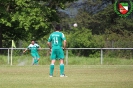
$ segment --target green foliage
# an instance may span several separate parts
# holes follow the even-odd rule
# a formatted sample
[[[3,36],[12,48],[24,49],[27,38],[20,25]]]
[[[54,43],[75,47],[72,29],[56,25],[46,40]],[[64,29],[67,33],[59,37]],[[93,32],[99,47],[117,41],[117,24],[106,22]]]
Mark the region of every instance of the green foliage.
[[[102,9],[101,10],[100,5],[101,7],[103,3],[97,3],[97,0],[96,2],[86,3],[85,4],[79,11],[75,18],[73,18],[67,22],[71,24],[77,22],[78,24],[78,31],[74,31],[75,33],[72,32],[73,36],[74,36],[75,35],[77,36],[72,40],[72,38],[74,37],[70,38],[72,41],[72,42],[76,42],[75,43],[70,45],[73,45],[71,46],[77,48],[81,47],[81,48],[102,47],[110,47],[110,48],[114,47],[118,48],[118,47],[122,48],[120,47],[133,47],[132,44],[133,46],[132,40],[133,42],[132,36],[133,30],[133,25],[130,25],[133,23],[133,19],[132,16],[130,16],[126,18],[122,18],[117,15],[114,11],[113,6],[115,5],[111,4],[107,4],[106,3],[107,7]],[[116,55],[120,55],[122,57],[125,53],[128,59],[129,58],[133,55],[127,55],[130,53],[126,51],[127,52],[115,52]],[[89,56],[93,57],[97,56],[95,52],[94,54],[95,51],[90,51],[92,52],[87,51],[83,53],[81,53],[78,51],[76,51],[80,53],[80,55],[85,55],[86,52],[89,52],[90,55]],[[90,40],[87,40],[90,34],[89,34],[88,30],[84,30],[86,31],[85,33],[82,29],[84,28],[89,29],[91,29],[91,33],[92,37],[90,37]],[[96,5],[98,6],[92,9],[94,9],[96,8],[98,9],[96,11],[91,9],[91,6]],[[65,24],[66,22],[67,20],[65,20]],[[70,25],[70,29],[72,29],[71,27]],[[111,53],[112,52],[108,51],[109,52]],[[90,2],[89,0],[88,2]],[[84,41],[85,39],[85,43]],[[105,53],[107,53],[106,51]],[[79,34],[81,35],[78,35]],[[70,41],[69,42],[71,43]],[[88,56],[88,53],[87,54]]]
[[[52,24],[52,22],[57,22],[61,21],[58,19],[60,19],[58,15],[57,10],[59,8],[63,8],[65,7],[65,3],[75,1],[73,0],[53,0],[50,1],[46,0],[11,0],[3,0],[5,1],[0,1],[0,29],[2,30],[2,34],[0,38],[0,41],[4,40],[8,41],[6,43],[10,42],[12,39],[17,41],[18,40],[24,40],[39,39],[48,34],[53,27]],[[2,45],[3,44],[0,44],[0,48]],[[10,46],[6,46],[4,47],[8,47]]]
[[[66,37],[68,42],[68,46],[66,47],[79,48],[96,48],[103,47],[104,43],[102,36],[94,35],[92,35],[92,33],[90,29],[82,28],[73,28],[69,34],[66,34]],[[97,50],[73,50],[73,52],[72,50],[73,54],[79,55],[83,55],[88,56],[91,54],[93,54],[97,52]]]
[[[60,9],[69,8],[69,6],[71,10],[73,5],[77,8],[81,7],[76,4],[70,3],[78,0],[40,0],[4,0],[0,0],[0,28],[2,31],[2,35],[3,39],[0,39],[0,40],[4,40],[3,46],[6,47],[10,47],[9,43],[11,42],[11,39],[16,40],[14,41],[21,40],[26,40],[26,43],[27,42],[32,39],[38,40],[39,44],[44,43],[40,46],[45,47],[47,47],[46,44],[49,34],[53,28],[53,24],[56,23],[61,23],[62,28],[65,35],[67,39],[67,43],[68,43],[67,47],[74,48],[96,48],[107,47],[105,48],[112,47],[116,48],[121,47],[133,47],[133,24],[133,20],[132,16],[133,14],[130,15],[126,18],[122,18],[117,15],[114,10],[114,5],[111,3],[114,3],[114,0],[90,0],[83,2],[83,4],[80,9],[76,9],[78,10],[78,12],[76,16],[71,16],[66,13],[60,12],[57,10]],[[75,51],[75,50],[70,52],[71,55],[75,54],[76,55],[82,56],[98,57],[99,55],[98,56],[99,51],[97,50],[79,50]],[[124,52],[115,52],[114,56],[117,55],[123,55]],[[78,28],[73,28],[73,24],[76,22],[78,24]],[[128,51],[126,51],[126,56],[130,56]],[[107,55],[110,52],[112,55],[112,52],[108,51],[106,51]],[[22,47],[26,47],[29,43],[27,45],[27,43]]]
[[[90,47],[88,48],[97,47],[102,47],[102,41],[100,45],[100,43],[98,44],[97,42],[102,40],[102,37],[100,38],[101,37],[97,38],[97,35],[92,35],[92,33],[90,29],[82,28],[74,28],[69,35],[70,35],[69,39],[68,40],[69,45],[68,43],[69,46],[67,47],[76,47],[80,48],[84,47],[85,48]]]
[[[0,58],[0,65],[8,64],[7,63],[7,56],[3,55],[1,55]]]

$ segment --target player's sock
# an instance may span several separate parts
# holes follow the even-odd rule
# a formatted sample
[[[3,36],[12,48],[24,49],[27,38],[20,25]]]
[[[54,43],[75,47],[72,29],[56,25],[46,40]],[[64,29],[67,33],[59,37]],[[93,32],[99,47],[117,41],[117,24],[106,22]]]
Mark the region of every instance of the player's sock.
[[[50,67],[50,75],[53,76],[54,66],[54,64],[51,64]]]
[[[37,65],[38,64],[38,60],[36,59],[34,59],[34,64]]]
[[[35,65],[35,58],[33,58],[33,65]]]
[[[64,75],[64,64],[60,64],[60,75]]]

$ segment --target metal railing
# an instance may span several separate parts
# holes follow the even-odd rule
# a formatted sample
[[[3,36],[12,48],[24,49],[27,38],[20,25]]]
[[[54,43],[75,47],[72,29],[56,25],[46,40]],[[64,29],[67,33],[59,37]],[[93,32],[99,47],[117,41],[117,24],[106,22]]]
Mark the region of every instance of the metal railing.
[[[68,61],[69,55],[68,54],[69,50],[100,50],[100,58],[99,56],[100,60],[100,63],[102,66],[103,62],[103,50],[133,50],[133,48],[68,48],[64,51],[66,52],[65,55],[66,53],[65,57],[66,61],[66,65],[68,65]],[[8,50],[8,55],[7,56],[8,60],[7,63],[11,65],[12,65],[12,60],[13,60],[12,56],[13,50],[19,49],[17,50],[21,49],[21,50],[26,48],[0,48],[1,51],[1,49]],[[49,50],[49,48],[40,48],[43,50]]]

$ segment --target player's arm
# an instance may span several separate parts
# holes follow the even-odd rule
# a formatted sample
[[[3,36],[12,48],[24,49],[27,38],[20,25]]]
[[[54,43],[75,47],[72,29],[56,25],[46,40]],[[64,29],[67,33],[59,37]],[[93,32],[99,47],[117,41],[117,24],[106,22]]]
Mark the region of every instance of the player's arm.
[[[24,53],[28,50],[29,50],[30,45],[22,52]]]
[[[52,46],[51,48],[51,40],[52,42],[51,34],[48,39],[48,40],[47,44],[51,51]]]
[[[67,45],[66,39],[64,34],[62,32],[62,37],[61,37],[63,41],[63,48],[65,51],[66,47],[66,43]]]
[[[48,47],[51,49],[51,43],[49,42],[47,42]]]
[[[22,52],[25,53],[28,49],[27,48]]]
[[[40,45],[37,44],[37,45],[38,50],[42,50],[41,49]]]
[[[39,46],[38,50],[41,50],[41,47]]]
[[[64,51],[66,49],[66,45],[67,43],[65,39],[63,42],[63,47]]]
[[[47,44],[50,49],[50,54],[52,50],[51,51],[52,46],[51,48],[51,43],[49,42],[47,42]]]

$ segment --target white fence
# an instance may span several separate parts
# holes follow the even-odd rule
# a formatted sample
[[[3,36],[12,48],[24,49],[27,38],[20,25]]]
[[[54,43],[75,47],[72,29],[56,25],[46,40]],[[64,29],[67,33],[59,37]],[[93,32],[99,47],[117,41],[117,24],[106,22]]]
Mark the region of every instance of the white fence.
[[[103,64],[103,50],[133,50],[133,48],[68,48],[65,50],[66,53],[65,57],[66,61],[66,65],[68,65],[69,55],[68,54],[69,50],[100,50],[100,57],[99,57],[101,65]],[[24,50],[26,48],[0,48],[0,50],[8,50],[7,59],[7,63],[11,65],[12,65],[12,60],[13,60],[12,56],[13,50],[18,49]],[[40,48],[43,50],[49,50],[49,48]]]

